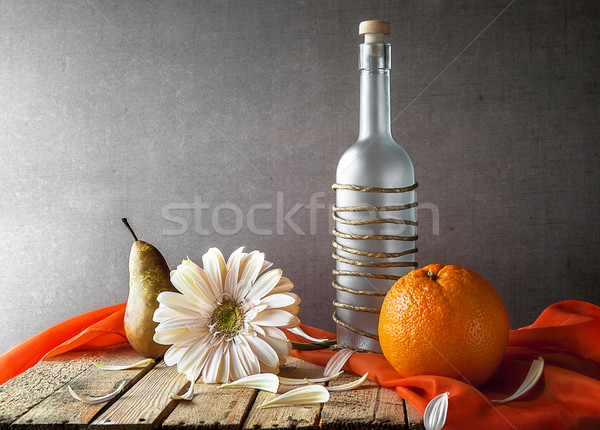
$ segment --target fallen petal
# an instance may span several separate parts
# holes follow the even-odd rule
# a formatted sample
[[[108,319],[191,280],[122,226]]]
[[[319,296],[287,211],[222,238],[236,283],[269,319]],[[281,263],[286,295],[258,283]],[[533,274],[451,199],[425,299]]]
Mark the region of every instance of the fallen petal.
[[[348,348],[343,348],[335,353],[328,362],[324,370],[324,376],[329,376],[339,372],[350,357],[350,356],[356,352],[352,349]]]
[[[112,399],[118,395],[124,388],[127,381],[125,379],[119,386],[116,390],[111,393],[104,396],[98,397],[90,397],[77,394],[69,385],[67,387],[69,392],[75,399],[88,404],[98,404],[106,402]]]
[[[442,429],[446,421],[448,408],[448,401],[449,393],[447,392],[437,396],[430,401],[426,407],[423,417],[424,426],[426,430],[438,430]]]
[[[360,378],[354,381],[349,383],[336,386],[329,386],[328,385],[327,390],[331,392],[336,391],[344,391],[351,390],[358,387],[363,384],[366,379],[368,375],[368,371]]]
[[[154,364],[155,360],[150,358],[148,359],[142,360],[132,364],[128,365],[104,365],[92,362],[93,365],[101,369],[106,370],[114,371],[131,369],[145,366],[149,364]]]
[[[314,342],[320,342],[329,340],[330,339],[323,338],[321,339],[315,338],[311,336],[306,333],[299,327],[296,327],[287,329],[289,331],[297,335],[305,338]]]
[[[258,389],[271,392],[276,394],[279,384],[279,379],[276,374],[270,373],[263,373],[251,375],[222,385],[218,388],[232,387],[232,386]]]
[[[191,381],[189,389],[183,394],[182,395],[178,395],[178,394],[174,392],[170,393],[170,398],[174,400],[192,400],[194,395],[194,393],[195,381]]]
[[[536,385],[543,373],[544,365],[544,361],[542,357],[538,357],[537,359],[533,361],[531,366],[521,386],[517,389],[515,393],[507,398],[500,400],[492,400],[493,403],[498,404],[505,404],[522,396],[528,392]]]
[[[309,385],[297,388],[283,394],[270,401],[264,403],[257,408],[261,408],[269,406],[297,404],[321,403],[329,401],[329,393],[326,388],[320,385]]]
[[[330,376],[319,378],[307,378],[299,379],[291,378],[279,377],[279,382],[284,385],[307,385],[311,383],[317,383],[326,382],[338,378],[342,371]]]

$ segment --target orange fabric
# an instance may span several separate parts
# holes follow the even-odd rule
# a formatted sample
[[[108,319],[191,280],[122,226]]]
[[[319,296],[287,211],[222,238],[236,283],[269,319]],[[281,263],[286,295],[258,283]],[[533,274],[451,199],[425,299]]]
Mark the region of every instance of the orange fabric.
[[[544,311],[533,325],[510,331],[508,346],[502,364],[492,379],[478,390],[463,382],[440,376],[418,376],[401,378],[380,354],[362,353],[353,354],[343,369],[362,375],[368,371],[369,378],[383,386],[394,387],[401,396],[423,413],[428,402],[434,397],[444,392],[450,392],[448,415],[444,429],[590,429],[600,429],[600,307],[581,301],[564,301],[551,306]],[[526,375],[533,359],[542,355],[546,364],[542,378],[532,390],[522,398],[505,405],[493,405],[489,400],[506,398],[518,388]],[[293,355],[324,366],[334,353],[326,350],[316,351],[292,351]],[[312,336],[333,338],[332,334],[303,325],[304,330]],[[290,338],[295,341],[304,341],[300,337],[290,334]]]
[[[94,349],[117,344],[127,342],[123,326],[123,319],[125,311],[125,303],[88,312],[60,323],[23,342],[0,356],[0,384],[23,372],[42,360],[75,349]]]
[[[491,381],[478,390],[460,381],[438,376],[420,376],[401,378],[380,354],[354,353],[343,369],[359,374],[369,373],[370,379],[384,386],[395,387],[400,395],[422,412],[433,397],[446,391],[450,392],[448,417],[445,429],[600,429],[600,307],[581,301],[567,301],[555,304],[546,309],[532,325],[511,331],[508,345],[503,362]],[[92,349],[124,342],[123,320],[125,303],[84,314],[50,328],[17,346],[0,357],[0,384],[42,360],[72,349]],[[532,361],[541,354],[546,363],[543,377],[533,390],[522,398],[505,405],[493,406],[488,400],[509,397],[521,383]],[[293,355],[324,366],[333,354],[330,350],[310,351],[294,351]],[[302,326],[305,331],[313,336],[333,338],[332,334],[312,327]],[[290,339],[302,342],[306,340],[290,333]]]

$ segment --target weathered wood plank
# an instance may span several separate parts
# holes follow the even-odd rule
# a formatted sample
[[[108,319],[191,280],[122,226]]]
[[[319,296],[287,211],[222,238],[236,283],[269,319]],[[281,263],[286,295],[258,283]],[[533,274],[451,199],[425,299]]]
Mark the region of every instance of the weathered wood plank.
[[[375,419],[375,415],[377,407],[377,396],[379,389],[379,385],[367,379],[362,386],[354,390],[339,392],[331,392],[329,401],[323,405],[320,422],[321,428],[328,429],[340,428],[349,429],[361,429],[371,427]],[[346,372],[337,379],[333,381],[329,382],[329,386],[333,386],[345,384],[357,379],[360,376]]]
[[[72,351],[41,362],[0,386],[0,429],[6,429],[29,410],[82,372],[91,367],[90,360],[100,360],[113,352],[113,347],[91,351]]]
[[[0,387],[0,428],[23,429],[84,429],[89,421],[96,417],[90,429],[125,429],[154,428],[162,424],[165,429],[246,428],[313,428],[319,426],[323,428],[406,428],[407,421],[410,429],[423,429],[422,416],[416,409],[401,399],[393,389],[380,387],[369,381],[357,390],[336,393],[332,391],[330,401],[324,405],[286,406],[256,409],[258,405],[275,397],[275,394],[248,389],[219,389],[217,385],[198,384],[193,402],[178,402],[170,400],[169,393],[173,391],[182,392],[188,387],[185,377],[161,363],[152,369],[111,372],[103,371],[91,365],[91,360],[107,364],[120,364],[133,362],[142,359],[128,344],[89,352],[71,352],[42,363]],[[83,394],[95,396],[111,391],[122,379],[130,379],[128,386],[132,386],[120,399],[104,405],[88,405],[75,401],[66,390],[66,382]],[[322,376],[323,368],[290,356],[287,366],[281,368],[281,376],[297,378]],[[355,374],[344,374],[330,385],[339,385],[357,378]],[[296,387],[281,385],[279,395]]]
[[[376,407],[374,423],[379,428],[405,428],[407,422],[405,412],[405,402],[398,394],[394,388],[380,387],[378,392],[377,407]]]
[[[243,426],[244,429],[267,428],[297,428],[302,429],[315,428],[318,424],[319,417],[322,405],[318,404],[313,405],[268,407],[270,408],[257,409],[257,407],[266,401],[271,400],[279,394],[281,394],[297,387],[293,386],[280,385],[279,389],[277,394],[261,391],[257,395],[254,403]],[[280,376],[291,378],[317,378],[323,375],[323,367],[304,361],[294,357],[289,357],[286,365],[281,368]]]
[[[188,384],[186,377],[181,374],[177,373],[176,367],[168,367],[162,362],[158,364],[116,402],[88,426],[92,430],[106,430],[108,425],[113,430],[150,428],[157,427],[163,419],[167,417],[175,407],[177,402],[170,399],[169,394],[173,392],[181,392]]]
[[[409,402],[405,402],[406,407],[406,411],[408,424],[410,429],[424,429],[423,420],[423,415],[413,406]]]
[[[171,429],[184,428],[188,430],[216,428],[240,428],[257,394],[257,390],[245,388],[233,388],[219,389],[217,384],[204,384],[200,383],[195,386],[193,401],[181,401],[162,424],[162,429]]]
[[[41,430],[49,428],[62,429],[66,428],[73,429],[79,428],[84,429],[101,410],[106,408],[108,404],[91,405],[75,400],[68,391],[67,386],[63,385],[60,389],[56,391],[33,408],[14,423],[11,428],[15,430]],[[101,396],[114,390],[125,380],[129,381],[124,389],[128,389],[136,382],[155,365],[150,365],[143,368],[120,371],[108,371],[92,366],[85,370],[68,383],[76,392],[88,396]],[[145,358],[133,350],[129,343],[110,349],[110,353],[98,360],[101,364],[112,365],[121,365],[134,363]]]

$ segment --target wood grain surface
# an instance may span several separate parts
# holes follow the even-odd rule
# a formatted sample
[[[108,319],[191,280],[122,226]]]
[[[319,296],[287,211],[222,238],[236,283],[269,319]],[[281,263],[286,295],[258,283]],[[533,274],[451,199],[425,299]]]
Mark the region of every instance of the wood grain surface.
[[[177,402],[170,399],[170,393],[174,392],[178,393],[185,389],[189,383],[184,375],[177,373],[176,368],[166,366],[162,361],[150,372],[121,397],[114,405],[92,422],[89,428],[97,430],[104,429],[108,426],[116,430],[134,428],[152,428],[158,426],[161,422],[174,408]]]
[[[67,384],[78,394],[93,397],[102,396],[115,390],[123,381],[127,381],[124,391],[130,388],[144,375],[154,367],[153,363],[142,368],[120,371],[106,371],[92,365],[31,409],[13,424],[11,429],[25,428],[42,430],[50,427],[59,425],[72,428],[84,428],[101,411],[113,404],[120,396],[107,404],[101,404],[91,405],[78,401],[72,397],[67,388]],[[122,345],[113,349],[110,354],[95,359],[99,364],[112,365],[121,365],[134,363],[144,358],[127,345]]]
[[[127,344],[119,346],[91,351],[72,351],[49,359],[38,364],[0,386],[0,429],[4,430],[35,406],[64,386],[68,382],[83,372],[92,368],[91,361],[107,363],[113,358],[117,361],[128,359],[136,354]]]
[[[131,364],[143,358],[127,344],[90,352],[71,352],[41,363],[24,373],[0,386],[0,429],[34,430],[51,429],[82,429],[105,430],[142,429],[275,429],[290,428],[359,429],[382,428],[397,429],[422,428],[422,417],[418,411],[404,402],[393,389],[382,387],[368,380],[358,389],[342,392],[331,392],[329,401],[323,404],[276,406],[258,409],[261,404],[297,386],[280,385],[277,394],[248,388],[220,388],[215,384],[196,384],[194,398],[190,401],[170,400],[170,392],[184,393],[190,383],[172,367],[167,367],[163,362],[125,371],[105,371],[92,365],[91,361],[114,365]],[[291,378],[314,378],[323,376],[323,367],[289,356],[286,363],[281,369],[280,376]],[[90,405],[75,400],[68,392],[67,385],[85,396],[102,396],[112,391],[123,381],[127,381],[124,392],[106,404]],[[322,385],[341,385],[356,379],[360,376],[344,372],[339,378]]]
[[[313,428],[318,427],[322,404],[301,405],[277,406],[257,409],[257,407],[274,398],[297,387],[298,386],[280,385],[277,394],[261,391],[258,393],[257,397],[243,426],[244,429],[253,429],[258,427],[271,428]],[[280,376],[291,378],[314,378],[323,376],[323,368],[321,367],[294,357],[289,357],[285,365],[280,369]]]

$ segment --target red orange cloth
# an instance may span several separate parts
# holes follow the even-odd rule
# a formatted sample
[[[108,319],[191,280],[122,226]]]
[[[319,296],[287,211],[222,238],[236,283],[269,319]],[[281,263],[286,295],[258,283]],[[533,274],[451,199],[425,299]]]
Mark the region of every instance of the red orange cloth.
[[[394,387],[400,395],[422,412],[433,397],[444,392],[450,392],[448,415],[445,429],[600,429],[600,307],[582,301],[564,301],[548,307],[532,325],[511,331],[504,361],[492,379],[485,385],[477,389],[463,382],[444,377],[427,375],[401,378],[380,354],[354,353],[343,369],[359,374],[369,373],[369,378],[383,386]],[[92,349],[124,342],[123,319],[125,303],[87,313],[59,324],[22,343],[0,357],[0,384],[44,359],[72,349]],[[493,405],[489,400],[506,398],[519,387],[533,359],[542,355],[546,364],[543,376],[533,390],[520,399],[505,405]],[[323,366],[334,353],[328,350],[314,351],[292,351],[294,355]],[[333,334],[303,325],[305,331],[314,336],[332,338]],[[291,340],[305,341],[291,333]]]
[[[553,305],[546,309],[532,325],[511,331],[505,357],[499,369],[488,383],[477,389],[463,382],[440,376],[418,376],[402,378],[395,372],[382,355],[365,353],[353,354],[344,369],[361,375],[368,371],[369,378],[383,386],[396,388],[397,392],[422,413],[430,400],[441,393],[450,392],[448,414],[445,429],[585,429],[600,429],[600,307],[582,301],[565,301]],[[504,405],[493,405],[489,400],[506,398],[520,386],[533,360],[541,355],[545,361],[544,373],[537,385],[525,397]],[[324,365],[334,352],[322,351],[293,351],[294,355],[317,364]],[[305,331],[315,337],[328,337],[332,334],[304,326]]]
[[[80,349],[96,349],[108,346],[127,342],[123,325],[126,302],[92,311],[78,316],[58,324],[28,339],[0,356],[0,384],[28,369],[40,361],[71,350]]]

